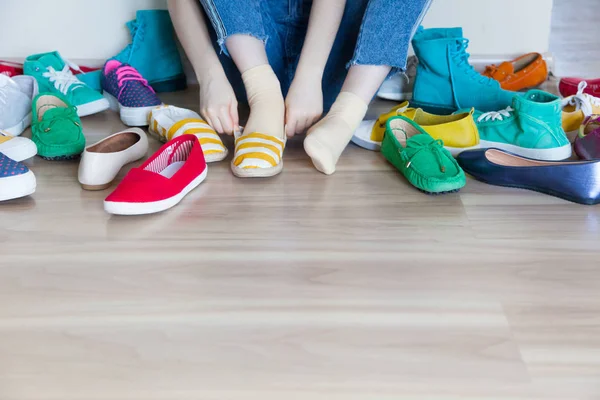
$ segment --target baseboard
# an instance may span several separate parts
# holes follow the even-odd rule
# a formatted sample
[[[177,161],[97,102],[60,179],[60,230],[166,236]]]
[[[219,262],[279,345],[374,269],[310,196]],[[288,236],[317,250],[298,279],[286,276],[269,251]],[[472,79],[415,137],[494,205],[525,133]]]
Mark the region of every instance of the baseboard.
[[[499,64],[505,61],[517,58],[520,54],[496,55],[475,55],[470,56],[470,62],[476,70],[483,71],[487,65],[495,64]],[[74,59],[70,61],[80,65],[94,68],[95,67],[99,68],[103,66],[106,60],[98,59]],[[554,55],[550,52],[542,54],[544,59],[548,63],[549,72],[554,76],[556,69]],[[188,77],[188,83],[193,84],[197,84],[196,77],[191,66],[186,59],[183,66]],[[21,63],[25,60],[17,58],[6,58],[0,57],[0,59],[12,62],[17,62]],[[409,67],[407,74],[409,78],[414,77],[415,70]]]

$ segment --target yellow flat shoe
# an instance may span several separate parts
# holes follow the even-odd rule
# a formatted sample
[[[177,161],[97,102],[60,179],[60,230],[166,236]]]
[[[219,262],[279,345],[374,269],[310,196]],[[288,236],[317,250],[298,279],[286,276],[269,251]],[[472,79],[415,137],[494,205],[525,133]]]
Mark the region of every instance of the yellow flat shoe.
[[[285,139],[280,139],[270,135],[255,132],[243,135],[236,133],[235,146],[235,151],[233,159],[231,163],[231,169],[235,176],[243,178],[256,177],[270,177],[279,174],[283,169],[283,162],[282,157],[285,146]]]
[[[480,141],[477,127],[473,118],[474,110],[452,115],[438,115],[427,113],[421,109],[409,108],[409,102],[405,102],[393,108],[390,112],[380,116],[377,120],[363,121],[353,136],[352,141],[356,144],[364,148],[375,151],[380,150],[386,128],[386,124],[389,119],[396,116],[403,116],[412,120],[419,125],[431,136],[444,142],[444,147],[455,156],[466,150],[479,148]]]

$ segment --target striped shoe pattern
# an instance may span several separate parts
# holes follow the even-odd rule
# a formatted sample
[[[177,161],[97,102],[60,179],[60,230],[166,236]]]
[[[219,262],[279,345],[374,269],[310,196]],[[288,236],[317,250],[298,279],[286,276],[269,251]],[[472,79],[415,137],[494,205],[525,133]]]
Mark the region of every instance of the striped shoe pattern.
[[[195,135],[202,147],[206,162],[213,162],[220,161],[227,157],[228,151],[219,136],[211,126],[196,113],[192,111],[172,106],[160,106],[153,110],[149,117],[149,127],[150,133],[157,137],[160,141],[166,142],[182,135],[187,134]]]
[[[281,172],[283,166],[282,157],[285,146],[285,141],[276,137],[256,132],[237,137],[235,141],[235,154],[232,163],[232,169],[235,175],[241,177],[266,177],[273,176]]]
[[[160,174],[172,164],[186,161],[193,147],[193,139],[182,143],[175,143],[163,150],[161,154],[144,168],[144,170]]]

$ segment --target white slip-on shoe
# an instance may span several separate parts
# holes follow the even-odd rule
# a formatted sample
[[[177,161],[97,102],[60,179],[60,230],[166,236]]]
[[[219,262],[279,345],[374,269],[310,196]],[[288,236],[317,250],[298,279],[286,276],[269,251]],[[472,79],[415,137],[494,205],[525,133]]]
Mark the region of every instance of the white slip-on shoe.
[[[78,179],[83,189],[92,191],[105,189],[110,186],[122,167],[130,163],[145,157],[148,150],[148,141],[146,133],[138,128],[131,128],[124,131],[116,133],[93,145],[87,147],[83,152],[79,167]]]
[[[15,137],[0,129],[0,152],[15,161],[20,162],[35,156],[37,153],[37,145],[31,140],[24,137]]]
[[[4,75],[0,74],[0,129],[13,136],[20,136],[26,128],[30,126],[32,117],[32,100],[39,92],[37,81],[34,77],[21,75],[10,78]]]

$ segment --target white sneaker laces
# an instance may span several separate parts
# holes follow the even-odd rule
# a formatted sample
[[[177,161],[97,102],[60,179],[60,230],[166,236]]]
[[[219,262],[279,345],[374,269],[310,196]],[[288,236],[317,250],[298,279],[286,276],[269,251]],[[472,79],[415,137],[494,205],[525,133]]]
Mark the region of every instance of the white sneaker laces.
[[[79,87],[83,87],[86,85],[78,79],[73,74],[70,69],[69,63],[67,61],[65,66],[62,70],[58,71],[51,66],[47,67],[48,72],[43,73],[43,76],[49,79],[49,81],[53,83],[55,88],[61,92],[61,93],[66,94],[71,90],[75,89]]]
[[[588,85],[586,81],[581,81],[578,86],[578,91],[576,95],[567,98],[563,100],[562,105],[563,108],[567,106],[575,106],[575,111],[581,110],[586,118],[594,114],[594,107],[600,107],[600,98],[595,97],[588,94],[584,92]]]
[[[477,120],[477,122],[488,121],[503,121],[505,117],[507,118],[511,116],[511,114],[509,114],[515,110],[510,106],[505,109],[498,111],[494,111],[485,113],[480,116]]]

